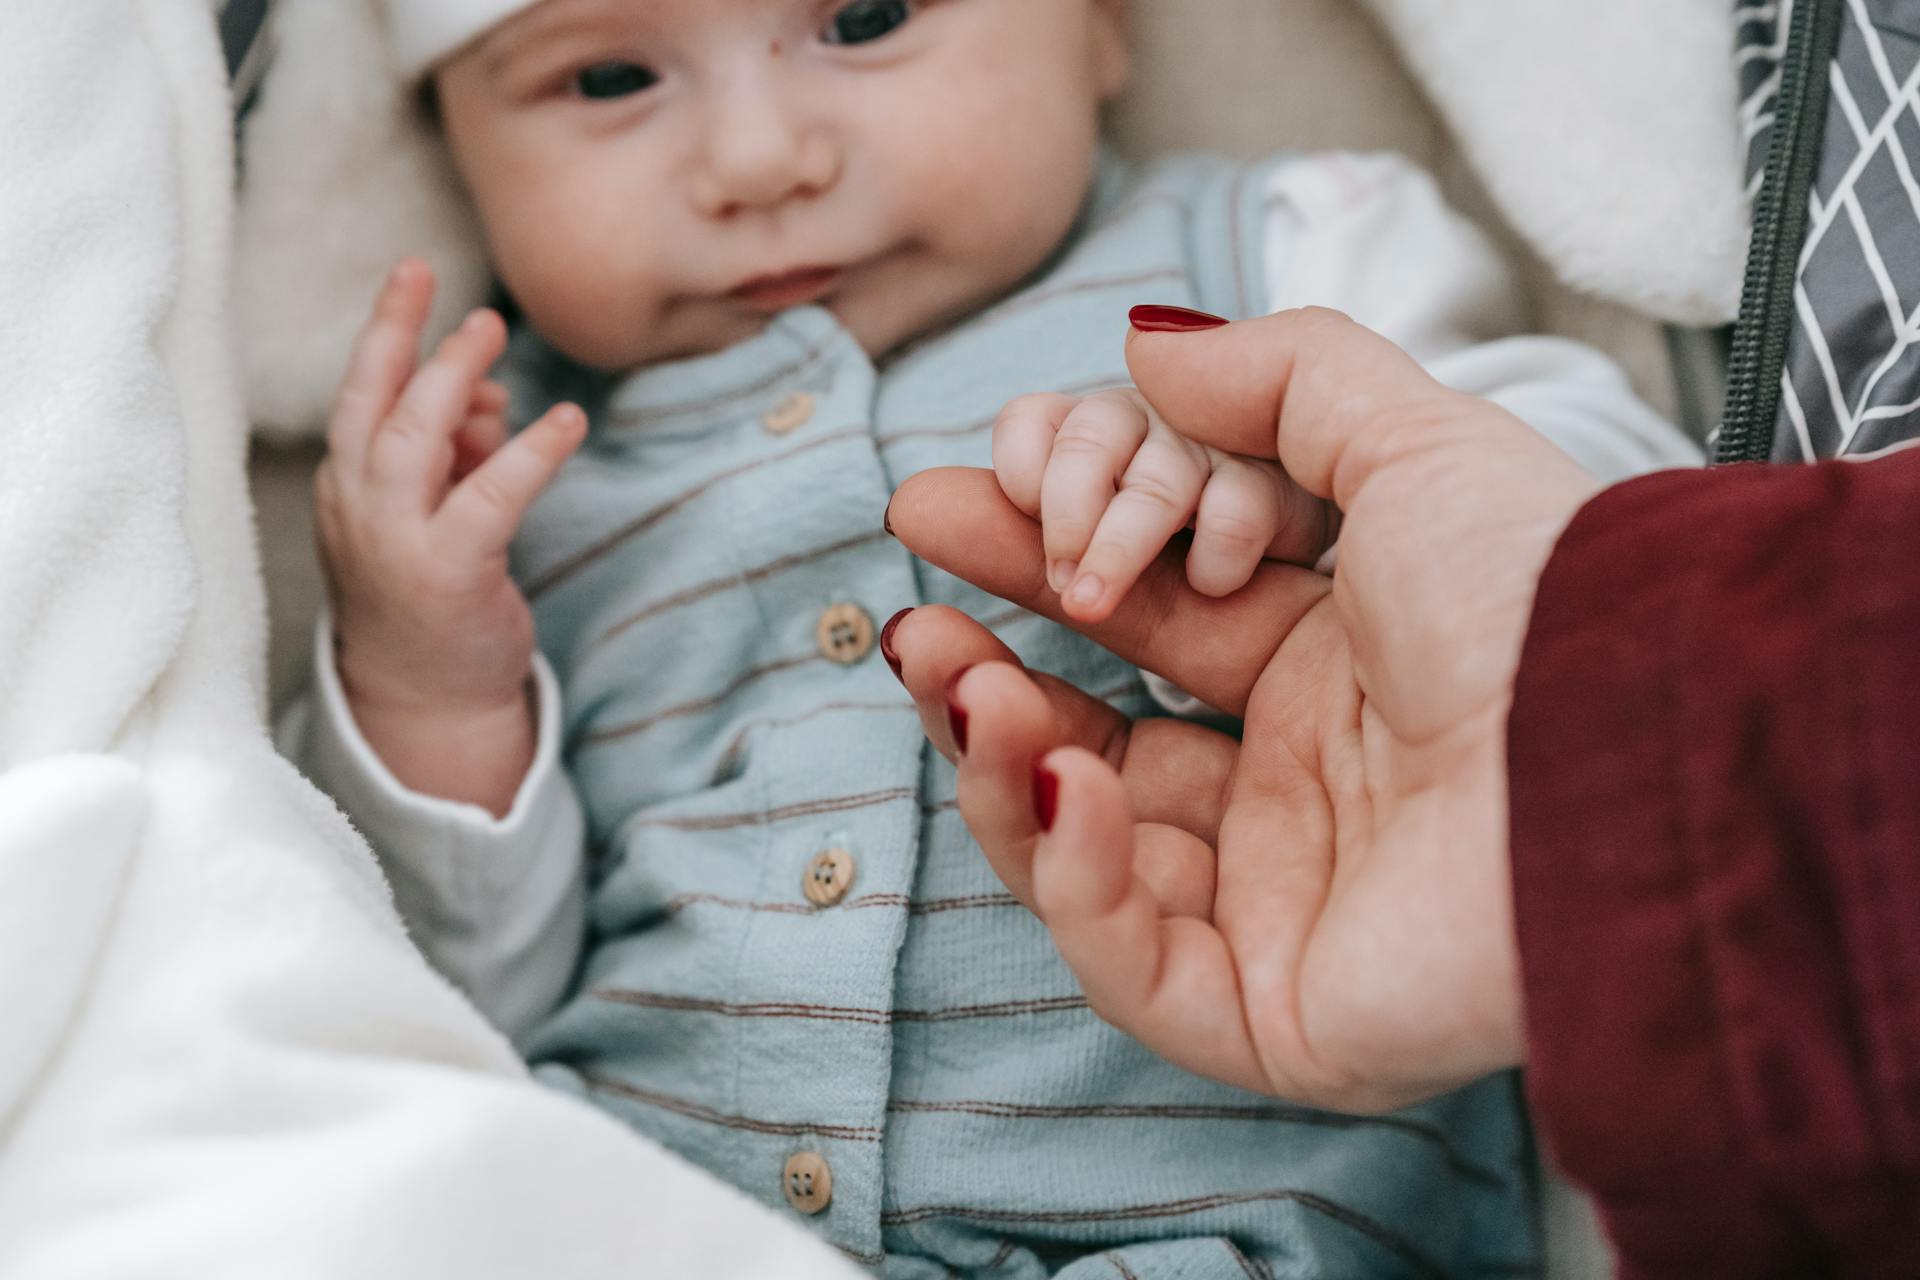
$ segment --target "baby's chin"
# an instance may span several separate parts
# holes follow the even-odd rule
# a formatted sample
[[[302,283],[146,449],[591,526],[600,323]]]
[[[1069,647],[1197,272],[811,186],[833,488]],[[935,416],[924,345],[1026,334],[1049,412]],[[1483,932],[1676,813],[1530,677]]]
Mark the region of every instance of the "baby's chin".
[[[617,333],[599,332],[593,323],[541,325],[540,317],[529,309],[529,320],[549,345],[574,362],[605,375],[620,377],[665,363],[716,354],[762,334],[783,312],[757,312],[722,299],[686,304],[679,315],[654,325],[636,324]],[[964,290],[964,296],[944,297],[932,291],[919,293],[896,289],[855,289],[811,304],[829,312],[875,363],[946,328],[991,300],[990,290]],[[631,336],[635,329],[646,331],[653,341],[634,341]]]

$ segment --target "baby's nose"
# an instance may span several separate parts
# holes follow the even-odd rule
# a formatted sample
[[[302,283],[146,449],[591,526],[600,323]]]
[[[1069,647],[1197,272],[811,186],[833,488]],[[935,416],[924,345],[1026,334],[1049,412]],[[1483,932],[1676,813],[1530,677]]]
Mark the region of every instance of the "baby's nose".
[[[791,104],[774,93],[763,91],[728,96],[708,129],[701,162],[695,173],[692,195],[697,209],[708,218],[727,218],[823,193],[838,179],[841,167],[841,148],[827,123],[799,118]]]

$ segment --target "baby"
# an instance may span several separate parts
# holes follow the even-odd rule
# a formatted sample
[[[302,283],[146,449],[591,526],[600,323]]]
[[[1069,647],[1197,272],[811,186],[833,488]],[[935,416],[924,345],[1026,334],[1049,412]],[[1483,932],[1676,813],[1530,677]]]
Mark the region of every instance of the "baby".
[[[395,268],[341,383],[316,499],[332,605],[316,649],[315,695],[283,726],[284,745],[354,817],[382,855],[405,918],[429,957],[515,1039],[537,1072],[817,1231],[886,1277],[1466,1275],[1530,1273],[1537,1265],[1528,1143],[1512,1079],[1494,1079],[1390,1118],[1346,1118],[1285,1106],[1180,1071],[1098,1021],[1035,920],[998,886],[955,809],[953,770],[925,744],[911,703],[888,671],[882,619],[906,605],[949,604],[986,621],[1030,665],[1098,693],[1130,716],[1185,709],[1187,700],[1072,633],[913,560],[881,527],[893,486],[927,466],[997,462],[1009,496],[1044,519],[1054,582],[1076,617],[1108,613],[1145,558],[1191,521],[1195,585],[1228,592],[1286,535],[1275,475],[1174,438],[1124,392],[1127,308],[1142,300],[1240,317],[1305,302],[1336,306],[1392,336],[1453,386],[1498,398],[1607,480],[1694,458],[1594,352],[1553,339],[1515,338],[1512,294],[1497,259],[1419,172],[1390,157],[1285,157],[1249,167],[1192,156],[1133,171],[1101,151],[1097,119],[1129,72],[1123,0],[391,0],[389,27],[423,75],[515,320],[479,311],[415,368],[434,282],[416,261]]]

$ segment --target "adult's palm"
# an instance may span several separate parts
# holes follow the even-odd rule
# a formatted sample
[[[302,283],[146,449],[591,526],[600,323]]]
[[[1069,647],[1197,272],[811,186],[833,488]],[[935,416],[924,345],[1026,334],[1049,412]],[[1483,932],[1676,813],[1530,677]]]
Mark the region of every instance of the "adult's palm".
[[[1109,621],[1080,630],[1245,724],[1240,739],[1176,719],[1130,722],[1073,688],[1021,670],[1008,650],[977,624],[950,610],[916,610],[892,638],[930,737],[959,764],[961,811],[1003,880],[1046,923],[1097,1012],[1180,1065],[1240,1086],[1348,1110],[1388,1109],[1445,1090],[1521,1057],[1521,1012],[1507,863],[1504,731],[1512,682],[1537,579],[1558,533],[1596,486],[1567,458],[1501,409],[1440,387],[1393,345],[1331,312],[1295,312],[1200,333],[1131,335],[1128,358],[1139,389],[1174,428],[1214,446],[1279,460],[1299,487],[1288,506],[1299,564],[1312,564],[1337,524],[1339,567],[1332,580],[1292,564],[1264,564],[1252,585],[1222,601],[1188,588],[1177,554],[1164,555]],[[1004,499],[989,472],[952,469],[916,475],[895,496],[890,523],[918,555],[1015,602],[1066,622],[1046,582],[1038,527]],[[948,704],[961,708],[962,755]],[[1050,831],[1037,813],[1058,803]]]

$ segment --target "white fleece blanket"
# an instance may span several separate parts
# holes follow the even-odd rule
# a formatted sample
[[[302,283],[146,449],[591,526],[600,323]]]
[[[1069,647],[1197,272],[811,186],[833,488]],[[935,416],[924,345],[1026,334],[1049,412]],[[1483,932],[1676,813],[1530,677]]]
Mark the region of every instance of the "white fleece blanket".
[[[1737,312],[1748,238],[1730,0],[1366,0],[1460,142],[1465,154],[1510,222],[1567,285],[1672,322],[1724,324]]]
[[[262,600],[244,482],[245,437],[225,320],[231,177],[229,104],[206,0],[8,0],[0,6],[0,704],[0,1248],[0,1274],[12,1280],[159,1277],[848,1276],[850,1265],[795,1227],[644,1142],[613,1120],[530,1083],[509,1047],[411,951],[368,852],[336,811],[272,753],[261,719]]]

